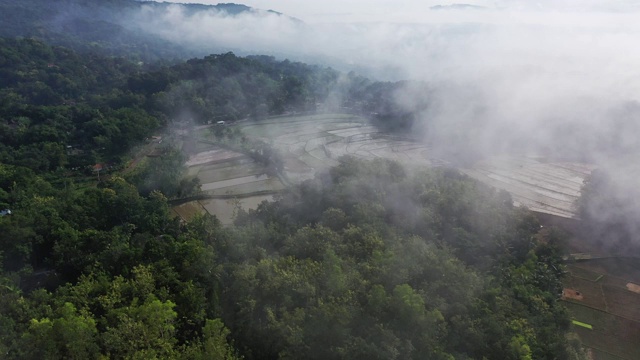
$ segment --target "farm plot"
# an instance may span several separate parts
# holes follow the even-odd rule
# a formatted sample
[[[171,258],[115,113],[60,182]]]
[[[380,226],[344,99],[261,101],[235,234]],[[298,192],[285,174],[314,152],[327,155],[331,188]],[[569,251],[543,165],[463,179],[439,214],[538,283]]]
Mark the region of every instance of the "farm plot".
[[[581,304],[598,309],[607,310],[607,305],[602,291],[601,284],[580,278],[574,277],[570,277],[564,281],[564,286],[579,293],[583,297],[579,301]]]
[[[550,162],[544,163],[534,158],[513,158],[497,157],[479,163],[468,169],[461,169],[464,173],[496,188],[505,190],[511,194],[515,204],[523,205],[534,211],[570,218],[577,216],[575,203],[579,196],[584,179],[593,171],[594,165],[557,162]]]
[[[219,148],[203,151],[191,156],[185,164],[188,167],[207,164],[227,161],[240,158],[245,157],[245,155],[240,153]],[[207,145],[207,148],[211,148],[211,145]]]
[[[300,181],[312,177],[315,171],[338,165],[337,159],[345,155],[349,155],[367,159],[378,158],[387,158],[397,160],[406,164],[430,166],[431,162],[428,157],[429,151],[425,145],[401,139],[396,139],[380,134],[376,128],[367,123],[365,119],[353,115],[335,114],[324,114],[281,118],[252,123],[241,124],[241,129],[244,134],[266,140],[279,150],[283,155],[286,174],[291,180]]]
[[[628,266],[624,266],[622,259],[599,259],[567,265],[568,275],[563,281],[565,288],[563,295],[564,302],[572,319],[579,322],[591,325],[593,329],[588,329],[581,326],[574,325],[574,331],[578,333],[584,345],[592,349],[593,359],[621,359],[634,360],[640,358],[640,349],[637,345],[637,340],[640,336],[640,310],[637,305],[640,301],[640,296],[630,284],[634,284],[638,276],[638,270]]]
[[[264,200],[270,201],[274,198],[270,194],[283,190],[284,186],[277,177],[267,175],[263,166],[258,164],[252,159],[241,153],[211,146],[211,144],[205,144],[202,151],[190,157],[186,163],[189,176],[197,176],[201,184],[201,189],[206,196],[217,198],[189,202],[175,207],[171,210],[179,217],[187,221],[197,214],[207,212],[219,218],[223,224],[230,224],[234,213],[239,206],[246,210],[254,209]]]
[[[197,215],[202,213],[206,211],[201,204],[197,201],[194,201],[172,207],[172,211],[183,220],[188,221]]]
[[[233,185],[216,189],[208,192],[212,195],[218,195],[231,196],[244,197],[252,194],[261,193],[274,193],[282,190],[286,187],[281,183],[279,179],[269,177],[269,178],[262,180],[252,182]]]
[[[640,349],[635,345],[635,341],[640,337],[640,323],[585,306],[576,303],[566,302],[565,305],[567,307],[572,318],[578,321],[592,326],[591,330],[577,326],[573,327],[579,334],[584,344],[589,347],[597,349],[602,353],[601,357],[595,357],[595,359],[607,359],[606,355],[613,355],[622,359],[636,359],[640,358]]]
[[[597,281],[603,277],[603,274],[587,269],[581,267],[576,265],[571,265],[567,267],[571,276],[574,277],[586,280],[593,282]]]
[[[246,164],[238,164],[234,166],[221,167],[217,168],[203,168],[196,174],[202,183],[211,183],[230,179],[241,178],[253,175],[254,176],[262,175],[264,173],[264,169],[260,166],[254,163],[250,163]]]
[[[272,118],[258,122],[246,122],[238,125],[245,135],[261,139],[273,145],[283,156],[286,175],[295,182],[311,178],[316,171],[337,165],[337,159],[346,155],[367,159],[384,158],[415,166],[433,166],[448,165],[446,161],[432,157],[429,146],[414,141],[381,133],[364,119],[353,115],[335,114],[319,114],[313,115]],[[576,217],[575,201],[579,196],[584,179],[595,168],[588,164],[561,162],[549,162],[539,158],[503,156],[489,159],[460,170],[470,176],[493,187],[505,190],[511,194],[515,204],[525,206],[535,211],[568,218]]]
[[[263,174],[264,175],[252,175],[240,177],[229,178],[225,180],[221,180],[213,182],[209,182],[201,186],[202,191],[207,191],[227,188],[234,187],[241,185],[248,184],[256,182],[260,182],[271,178],[267,175]]]
[[[264,201],[273,201],[273,195],[264,195],[262,196],[255,196],[233,199],[210,199],[201,201],[202,205],[207,212],[215,215],[220,220],[222,224],[227,225],[232,224],[235,216],[239,208],[246,210],[255,209]]]
[[[604,297],[607,305],[608,311],[613,314],[637,321],[640,321],[640,302],[640,295],[625,288],[621,288],[607,285],[605,284],[603,288]]]
[[[587,353],[587,359],[592,360],[625,360],[625,359],[606,352],[605,351],[592,348],[588,348]]]

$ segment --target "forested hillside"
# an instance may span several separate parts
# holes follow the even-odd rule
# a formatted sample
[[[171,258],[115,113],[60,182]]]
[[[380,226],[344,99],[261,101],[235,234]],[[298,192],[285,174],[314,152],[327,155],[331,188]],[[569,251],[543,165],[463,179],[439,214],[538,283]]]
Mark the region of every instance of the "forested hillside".
[[[235,228],[222,229],[215,219],[204,217],[182,225],[169,217],[166,199],[159,192],[140,198],[134,187],[117,176],[95,188],[82,189],[72,186],[58,191],[36,174],[3,164],[3,185],[11,182],[6,195],[13,200],[13,214],[0,218],[3,261],[3,285],[1,289],[2,351],[10,358],[94,358],[101,354],[114,358],[197,358],[216,349],[232,358],[235,352],[226,346],[229,339],[246,359],[291,358],[425,358],[442,358],[538,359],[572,358],[564,334],[568,326],[568,317],[558,302],[561,268],[556,234],[540,235],[538,222],[528,212],[514,209],[508,196],[483,186],[455,172],[438,170],[409,174],[397,164],[381,161],[369,163],[345,159],[344,165],[288,192],[279,203],[265,204],[257,211],[241,215]],[[230,338],[223,329],[219,317],[230,330]]]
[[[145,61],[183,59],[196,54],[182,47],[141,31],[133,22],[126,22],[128,17],[127,13],[138,9],[142,3],[128,0],[89,1],[83,0],[61,0],[53,1],[31,0],[0,0],[0,36],[9,37],[33,37],[52,44],[61,45],[83,52],[97,52],[107,55],[117,55]]]
[[[36,40],[0,39],[0,160],[5,163],[25,166],[38,171],[52,171],[60,168],[86,166],[102,161],[118,162],[131,146],[149,136],[152,131],[174,121],[185,121],[203,124],[219,121],[261,117],[289,112],[314,111],[321,105],[361,113],[375,113],[385,117],[382,122],[392,123],[397,117],[389,99],[396,86],[392,83],[378,83],[350,74],[345,82],[336,70],[262,56],[243,58],[230,53],[209,56],[168,67],[143,67],[123,58],[79,54],[66,48],[52,47]]]
[[[235,226],[222,227],[216,219],[205,215],[185,224],[170,215],[165,188],[139,188],[115,171],[99,180],[81,177],[97,162],[112,162],[115,168],[127,162],[129,149],[172,121],[203,123],[315,110],[332,102],[358,112],[384,105],[384,89],[394,89],[395,84],[381,83],[319,67],[264,57],[241,58],[229,53],[191,60],[171,67],[146,67],[121,58],[85,55],[30,39],[1,39],[0,52],[0,354],[6,359],[184,359],[369,358],[392,359],[571,359],[577,356],[574,345],[565,338],[569,320],[559,302],[561,268],[558,246],[562,238],[554,232],[541,232],[537,220],[526,210],[513,208],[511,198],[448,169],[414,170],[386,161],[363,162],[345,158],[341,165],[285,192],[279,201],[261,205],[257,211],[239,213]],[[179,174],[180,158],[176,152],[170,157]]]
[[[244,13],[261,12],[281,16],[285,16],[276,12],[258,10],[241,4],[225,3],[214,5],[190,4],[179,4],[150,1],[125,0],[0,0],[0,37],[33,37],[52,44],[65,46],[81,52],[96,52],[106,55],[124,56],[137,61],[152,62],[165,61],[178,61],[215,52],[229,51],[228,46],[211,46],[205,49],[187,45],[176,41],[170,41],[150,31],[148,24],[141,23],[149,21],[145,16],[159,16],[167,12],[170,7],[178,8],[187,16],[198,14],[219,14],[221,18],[227,16],[233,17]]]

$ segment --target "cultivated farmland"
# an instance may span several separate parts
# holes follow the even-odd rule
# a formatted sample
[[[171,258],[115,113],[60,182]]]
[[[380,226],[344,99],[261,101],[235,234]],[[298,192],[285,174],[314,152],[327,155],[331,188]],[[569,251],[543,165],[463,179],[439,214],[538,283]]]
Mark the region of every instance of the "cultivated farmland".
[[[428,146],[411,139],[381,133],[361,117],[341,114],[315,115],[274,118],[258,122],[246,122],[239,125],[244,134],[261,139],[271,144],[279,150],[284,158],[286,174],[293,182],[311,178],[316,170],[336,165],[341,156],[348,155],[366,159],[383,158],[395,160],[407,165],[418,166],[437,166],[449,163],[435,157]],[[574,204],[579,195],[585,177],[595,168],[590,164],[549,161],[544,159],[531,157],[510,157],[504,156],[485,159],[460,170],[471,177],[499,189],[505,190],[511,194],[516,205],[523,205],[534,211],[568,218],[575,217],[576,211]]]
[[[201,213],[206,212],[215,215],[224,224],[231,224],[234,216],[239,208],[254,209],[263,201],[273,201],[273,194],[283,190],[284,186],[278,177],[267,175],[263,166],[258,164],[245,154],[213,145],[208,141],[191,140],[198,141],[198,152],[190,156],[186,163],[188,167],[188,176],[196,176],[200,179],[202,193],[198,200],[194,200],[180,205],[174,206],[173,210],[181,219],[188,220]]]
[[[574,330],[580,337],[584,345],[590,348],[591,357],[596,360],[619,359],[640,359],[640,350],[635,343],[640,336],[640,310],[638,306],[640,302],[640,294],[634,291],[636,284],[640,283],[640,273],[636,270],[630,270],[633,260],[611,259],[600,259],[571,264],[567,267],[569,271],[564,281],[563,298],[571,316],[576,321],[591,325],[593,329],[588,329],[581,326],[574,325]]]
[[[199,177],[205,197],[176,207],[174,211],[185,219],[206,211],[217,216],[223,224],[230,224],[239,208],[254,209],[263,201],[272,201],[276,193],[284,189],[287,183],[297,183],[312,178],[317,171],[337,165],[341,157],[347,155],[366,159],[381,158],[392,159],[409,166],[428,167],[450,165],[447,161],[435,157],[429,146],[412,139],[381,133],[361,117],[343,114],[321,114],[317,115],[277,117],[255,122],[242,121],[230,126],[248,138],[264,142],[276,150],[283,163],[283,170],[280,176],[268,175],[265,165],[240,152],[217,146],[209,129],[202,127],[186,142],[194,154],[188,159],[189,175]],[[624,279],[599,268],[580,266],[573,264],[565,281],[565,300],[574,320],[574,327],[594,359],[635,359],[640,357],[628,336],[640,336],[640,307],[633,306],[640,301],[640,279]],[[575,203],[579,196],[584,179],[595,169],[591,164],[552,161],[542,158],[518,156],[502,156],[483,159],[458,170],[484,183],[510,193],[516,205],[523,205],[534,211],[563,218],[576,218]]]
[[[312,178],[317,171],[337,165],[340,158],[346,155],[367,159],[380,158],[392,159],[409,166],[427,167],[449,165],[447,161],[434,157],[430,147],[413,139],[381,133],[362,117],[346,114],[317,114],[312,115],[275,117],[259,121],[243,121],[232,125],[248,138],[259,140],[270,145],[277,150],[284,163],[283,177],[287,182],[296,183]],[[584,178],[594,169],[593,165],[564,162],[553,162],[531,157],[495,157],[480,161],[467,167],[458,169],[466,174],[496,188],[510,192],[516,205],[523,205],[535,211],[567,218],[575,217],[576,211],[574,204],[579,195]],[[214,145],[209,129],[200,127],[186,144],[194,153],[187,162],[190,176],[197,176],[200,180],[205,195],[226,201],[210,201],[206,204],[202,203],[196,208],[204,209],[225,219],[224,223],[229,223],[231,210],[227,209],[228,198],[242,199],[240,206],[250,206],[267,195],[272,195],[285,187],[280,178],[268,174],[264,167],[242,153]],[[255,199],[248,199],[252,196],[259,196]]]

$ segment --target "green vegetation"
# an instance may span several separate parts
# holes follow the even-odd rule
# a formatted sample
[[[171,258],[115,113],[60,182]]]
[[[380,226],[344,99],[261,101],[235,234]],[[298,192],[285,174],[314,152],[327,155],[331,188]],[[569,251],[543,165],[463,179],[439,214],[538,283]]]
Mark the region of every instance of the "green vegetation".
[[[3,304],[13,304],[0,310],[3,325],[2,344],[10,358],[48,358],[109,356],[115,358],[146,357],[187,358],[206,348],[209,341],[231,357],[236,355],[225,339],[232,339],[240,354],[249,359],[301,357],[308,358],[401,357],[422,358],[426,352],[433,358],[570,358],[563,333],[570,323],[558,301],[560,260],[554,238],[535,241],[539,225],[529,213],[512,208],[510,198],[450,170],[438,170],[409,174],[396,163],[382,161],[366,162],[344,159],[343,165],[285,193],[279,202],[261,205],[257,211],[240,214],[235,227],[223,229],[215,219],[200,216],[183,226],[169,219],[166,198],[156,191],[146,199],[122,178],[113,177],[98,188],[55,190],[33,175],[39,186],[15,186],[11,195],[23,194],[12,215],[0,218],[5,287],[0,290]],[[16,176],[15,169],[6,165],[3,173]],[[221,330],[220,318],[230,331]],[[36,342],[42,346],[24,346]]]
[[[343,158],[343,163],[329,173],[290,191],[278,202],[261,206],[258,210],[239,217],[235,232],[243,236],[232,242],[242,250],[235,255],[244,259],[230,283],[235,288],[250,287],[239,294],[231,291],[222,299],[232,299],[233,316],[224,323],[252,324],[251,329],[230,327],[239,344],[261,340],[260,353],[282,358],[294,354],[306,358],[372,357],[377,358],[403,357],[421,358],[428,353],[431,358],[570,358],[561,330],[568,327],[569,321],[562,307],[557,304],[559,260],[554,238],[539,243],[531,240],[539,226],[531,215],[512,208],[509,198],[452,171],[437,170],[409,175],[397,163],[381,161],[363,162]],[[252,304],[248,314],[242,304]]]
[[[145,32],[131,19],[135,12],[140,10],[142,3],[130,0],[103,0],[97,1],[75,0],[63,0],[54,2],[38,0],[0,0],[0,37],[23,37],[36,38],[52,44],[64,46],[85,53],[100,53],[107,56],[123,56],[147,62],[160,60],[185,58],[185,56],[195,56],[194,52]]]
[[[593,326],[589,324],[584,323],[576,320],[572,320],[572,324],[582,327],[592,330],[593,330]]]
[[[285,192],[277,202],[261,204],[256,211],[239,212],[234,226],[224,228],[214,216],[196,216],[185,224],[170,216],[167,199],[197,192],[197,183],[182,183],[182,155],[169,147],[121,177],[118,173],[132,147],[184,112],[197,123],[311,109],[327,92],[317,82],[333,70],[264,58],[244,59],[231,54],[216,55],[149,72],[120,58],[82,57],[67,49],[51,47],[36,40],[3,40],[0,49],[1,79],[0,130],[0,209],[11,209],[0,218],[0,354],[6,359],[202,359],[206,358],[413,359],[574,359],[578,354],[564,336],[571,322],[559,302],[561,267],[557,233],[539,234],[540,225],[529,211],[513,208],[511,198],[447,168],[412,172],[393,162],[341,159],[341,165]],[[92,183],[79,183],[83,169],[97,162],[109,162],[114,170]],[[268,147],[250,146],[268,162],[277,159]],[[232,134],[225,138],[242,143],[242,137]]]

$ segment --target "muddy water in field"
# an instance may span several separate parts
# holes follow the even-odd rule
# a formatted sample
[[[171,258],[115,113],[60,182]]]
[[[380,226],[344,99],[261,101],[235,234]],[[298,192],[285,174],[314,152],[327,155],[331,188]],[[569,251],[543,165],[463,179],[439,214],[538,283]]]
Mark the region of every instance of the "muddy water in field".
[[[285,174],[290,182],[297,183],[313,177],[316,171],[339,165],[338,159],[346,155],[366,159],[384,158],[394,160],[406,165],[424,167],[448,165],[445,160],[434,158],[429,147],[410,139],[380,133],[364,119],[353,115],[335,114],[314,115],[273,118],[258,122],[244,122],[237,125],[246,136],[262,139],[279,151],[284,162]],[[563,217],[574,217],[576,213],[575,201],[579,197],[583,181],[594,168],[588,164],[553,162],[530,157],[505,156],[485,160],[460,170],[469,176],[494,187],[509,192],[517,205],[523,205],[533,210]],[[208,147],[187,161],[190,176],[198,176],[202,185],[202,190],[210,195],[235,195],[242,197],[258,192],[280,191],[285,187],[278,178],[265,175],[264,168],[243,154],[224,149]],[[206,211],[213,211],[213,204],[222,218],[229,219],[234,207],[226,205],[228,200],[212,200]]]
[[[233,222],[233,218],[237,211],[238,206],[245,210],[256,209],[261,202],[266,201],[273,201],[273,195],[265,195],[263,196],[254,196],[245,198],[233,199],[213,199],[205,200],[200,202],[206,211],[215,216],[225,225],[229,225]]]
[[[225,180],[217,181],[204,184],[201,186],[202,191],[206,191],[219,189],[233,186],[246,184],[250,183],[257,182],[269,179],[269,175],[253,175],[233,178]]]
[[[207,212],[218,217],[223,224],[231,224],[233,216],[239,206],[245,210],[254,209],[263,201],[273,201],[273,195],[251,195],[257,193],[273,193],[281,190],[285,187],[278,177],[266,175],[264,166],[258,164],[251,158],[241,153],[213,146],[207,141],[199,141],[195,147],[202,150],[191,156],[185,164],[188,168],[188,176],[197,176],[201,184],[201,189],[204,194],[214,196],[237,196],[237,199],[213,199],[194,201],[173,207],[172,212],[183,219],[188,221],[198,214]]]
[[[323,114],[319,115],[286,117],[241,125],[241,130],[249,135],[267,140],[280,151],[284,159],[286,175],[292,182],[299,182],[312,177],[316,171],[336,166],[340,157],[347,155],[365,159],[383,158],[395,160],[406,165],[430,167],[448,164],[445,160],[434,158],[428,146],[411,140],[379,133],[375,127],[371,126],[363,119],[356,116],[340,114]],[[482,182],[510,193],[517,205],[524,205],[533,210],[563,217],[574,217],[576,213],[575,200],[579,197],[583,181],[595,167],[587,164],[551,162],[531,157],[515,157],[498,157],[486,160],[460,170],[466,174]]]

